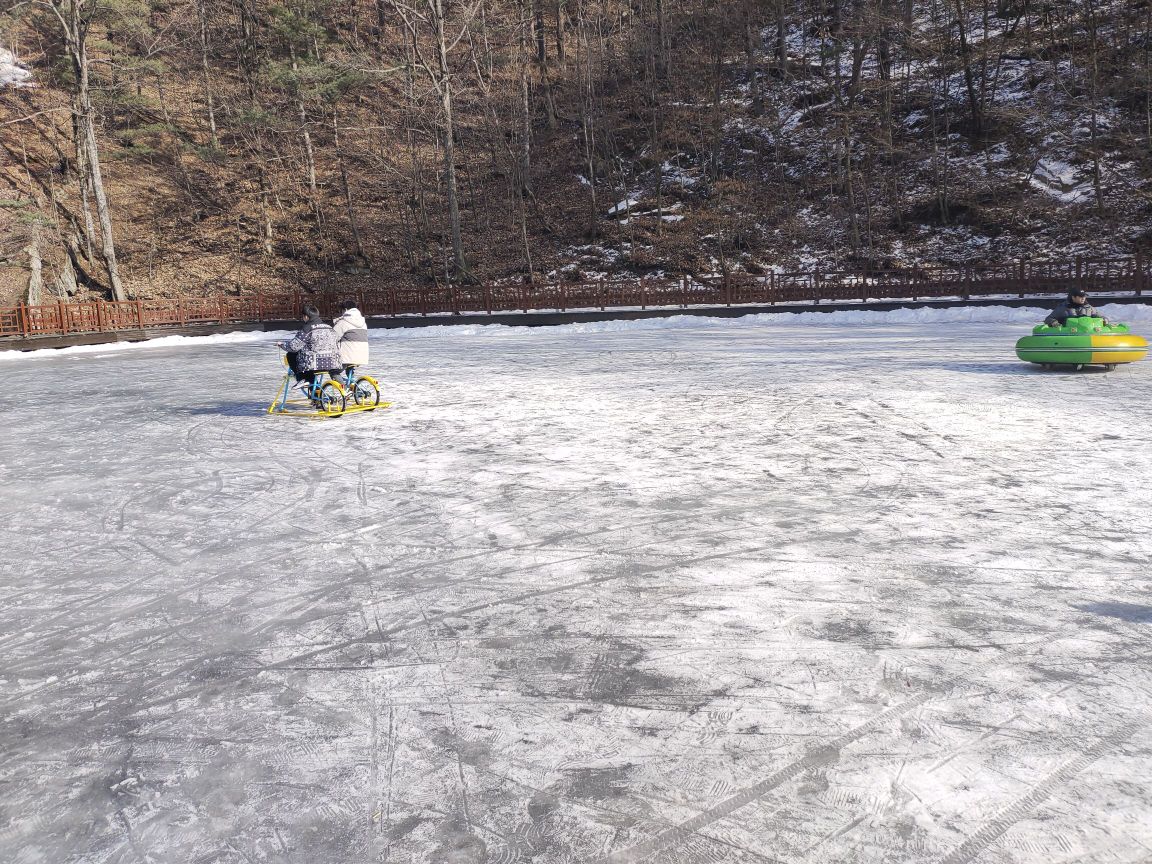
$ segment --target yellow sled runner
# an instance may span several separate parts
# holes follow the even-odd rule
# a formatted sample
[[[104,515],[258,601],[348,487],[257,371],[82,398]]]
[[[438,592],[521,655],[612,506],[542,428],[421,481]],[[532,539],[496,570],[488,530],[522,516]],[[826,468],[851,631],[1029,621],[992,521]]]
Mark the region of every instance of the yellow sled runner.
[[[312,418],[333,418],[390,407],[391,403],[381,401],[378,384],[375,379],[365,375],[357,375],[354,369],[350,369],[347,375],[337,379],[318,373],[307,399],[302,394],[294,398],[291,392],[293,375],[290,368],[286,373],[279,389],[267,411],[268,414],[287,415]],[[288,361],[283,358],[286,367]]]

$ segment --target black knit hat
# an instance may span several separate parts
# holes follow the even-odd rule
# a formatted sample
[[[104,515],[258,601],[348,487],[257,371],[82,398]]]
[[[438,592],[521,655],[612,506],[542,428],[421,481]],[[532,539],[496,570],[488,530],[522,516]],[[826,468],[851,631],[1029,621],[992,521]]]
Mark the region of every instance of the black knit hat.
[[[1068,301],[1073,301],[1077,297],[1083,297],[1087,301],[1087,294],[1084,290],[1080,289],[1074,289],[1069,292],[1068,297]]]

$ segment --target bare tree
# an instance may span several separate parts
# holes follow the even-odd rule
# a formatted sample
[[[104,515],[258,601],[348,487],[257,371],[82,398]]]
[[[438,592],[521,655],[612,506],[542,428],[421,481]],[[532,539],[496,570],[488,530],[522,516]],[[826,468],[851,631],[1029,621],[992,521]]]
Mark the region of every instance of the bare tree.
[[[196,0],[196,6],[201,66],[205,89],[206,108],[212,146],[218,149],[219,141],[216,121],[212,79],[210,70],[209,53],[207,0]]]
[[[91,65],[88,53],[88,37],[97,9],[97,0],[39,0],[40,4],[48,7],[59,24],[73,77],[72,102],[78,166],[83,193],[91,192],[95,200],[100,227],[101,250],[113,299],[120,301],[126,300],[127,296],[119,272],[109,206],[103,179],[91,92]]]
[[[456,125],[453,98],[454,75],[450,60],[451,54],[468,34],[482,0],[460,6],[452,30],[457,31],[453,36],[449,31],[450,25],[446,18],[444,0],[424,0],[420,5],[393,0],[387,0],[388,4],[400,17],[409,35],[416,65],[427,77],[439,98],[441,113],[441,146],[444,164],[443,176],[447,201],[452,251],[452,275],[458,278],[467,278],[469,274],[463,248],[455,152]],[[426,38],[431,40],[431,57],[423,43]]]

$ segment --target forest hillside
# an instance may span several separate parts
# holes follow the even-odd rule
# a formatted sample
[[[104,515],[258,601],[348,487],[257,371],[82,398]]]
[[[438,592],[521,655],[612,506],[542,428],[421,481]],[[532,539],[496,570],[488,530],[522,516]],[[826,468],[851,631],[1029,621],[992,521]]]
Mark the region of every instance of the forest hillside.
[[[418,0],[2,0],[0,23],[0,305],[68,296],[151,297],[327,286],[339,289],[477,281],[612,279],[735,271],[867,269],[1129,254],[1152,246],[1152,1],[1125,0]]]

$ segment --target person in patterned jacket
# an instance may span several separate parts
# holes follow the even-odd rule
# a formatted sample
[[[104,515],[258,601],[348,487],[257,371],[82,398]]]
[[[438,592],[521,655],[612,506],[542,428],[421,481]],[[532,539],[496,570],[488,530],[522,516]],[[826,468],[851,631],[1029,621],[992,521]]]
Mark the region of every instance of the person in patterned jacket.
[[[287,353],[289,364],[295,374],[299,388],[308,394],[318,373],[339,374],[341,369],[340,354],[335,333],[332,327],[321,320],[318,309],[310,304],[303,307],[304,326],[290,339],[277,344]]]

